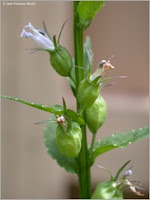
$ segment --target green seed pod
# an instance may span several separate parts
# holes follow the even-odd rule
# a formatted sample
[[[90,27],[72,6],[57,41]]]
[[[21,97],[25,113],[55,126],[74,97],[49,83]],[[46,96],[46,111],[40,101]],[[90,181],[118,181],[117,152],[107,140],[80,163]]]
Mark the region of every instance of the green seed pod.
[[[97,98],[99,94],[99,84],[96,83],[96,82],[86,79],[85,79],[80,83],[77,94],[77,98],[80,104],[80,106],[82,109],[91,107],[94,102]]]
[[[103,124],[106,117],[107,107],[106,103],[102,96],[99,95],[98,97],[90,108],[85,110],[85,115],[87,124],[90,131],[95,135],[98,130],[102,125]]]
[[[72,67],[73,63],[72,65],[72,60],[70,55],[68,51],[65,47],[61,46],[57,46],[53,51],[50,51],[50,61],[52,66],[57,73],[62,76],[68,77],[70,75],[70,71]]]
[[[78,155],[81,149],[82,132],[80,127],[78,123],[74,122],[71,122],[70,126],[67,129],[67,131],[65,131],[63,126],[60,123],[58,126],[56,130],[56,142],[59,152],[68,157],[74,158],[75,157]]]
[[[123,197],[122,190],[120,189],[116,186],[116,182],[115,182],[111,180],[112,181],[103,182],[98,185],[95,190],[91,198],[92,199],[123,199]]]

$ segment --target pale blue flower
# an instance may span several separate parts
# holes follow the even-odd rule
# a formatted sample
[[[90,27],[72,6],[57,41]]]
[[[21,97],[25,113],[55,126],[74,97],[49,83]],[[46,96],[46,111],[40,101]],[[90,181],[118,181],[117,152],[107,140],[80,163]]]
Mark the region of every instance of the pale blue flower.
[[[125,176],[131,176],[132,175],[132,171],[130,170],[128,170],[124,172],[123,175],[123,176],[127,177]]]
[[[54,44],[53,42],[44,30],[38,30],[34,28],[30,22],[29,23],[29,24],[24,27],[20,36],[26,38],[30,38],[34,40],[42,49],[52,51],[55,49]],[[33,32],[31,33],[32,32],[27,32],[25,29],[27,28],[29,29]]]

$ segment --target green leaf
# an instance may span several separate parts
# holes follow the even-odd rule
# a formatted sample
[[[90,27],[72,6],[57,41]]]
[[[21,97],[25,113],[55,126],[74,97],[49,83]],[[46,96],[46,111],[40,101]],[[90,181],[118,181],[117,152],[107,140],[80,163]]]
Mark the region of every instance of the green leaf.
[[[44,139],[45,145],[49,155],[55,160],[56,160],[58,164],[62,167],[64,167],[66,171],[73,173],[78,173],[78,167],[76,161],[76,159],[72,158],[68,158],[60,153],[57,148],[55,140],[56,136],[56,129],[57,125],[53,124],[47,124],[47,125],[44,130]]]
[[[83,118],[78,114],[72,110],[71,109],[67,109],[64,114],[70,119],[76,122],[80,125],[84,125],[85,123]]]
[[[31,104],[31,102],[27,102],[27,101],[12,97],[8,96],[0,96],[3,98],[19,102],[35,108],[38,109],[48,112],[53,113],[51,114],[59,115],[63,114],[63,110],[64,110],[62,106],[58,105],[55,105],[50,107],[44,104],[36,104],[32,102]]]
[[[91,47],[91,41],[89,36],[87,36],[84,44],[84,57],[85,71],[85,75],[86,77],[87,73],[92,71],[92,67],[93,57],[93,53]]]
[[[79,125],[83,125],[84,123],[84,119],[78,114],[73,111],[74,110],[66,109],[64,111],[64,107],[60,106],[61,105],[57,105],[51,106],[52,107],[42,104],[38,104],[27,102],[27,101],[12,97],[8,96],[0,96],[3,98],[19,102],[35,108],[38,109],[51,113],[56,115],[60,115],[65,114],[69,119],[74,121],[78,123]]]
[[[79,17],[79,22],[80,22],[79,26],[85,29],[90,25],[93,19],[97,13],[102,7],[104,4],[104,2],[102,1],[80,1],[80,3],[79,3],[77,8]]]
[[[92,154],[91,159],[91,163],[93,163],[96,157],[102,154],[119,147],[122,148],[126,148],[128,145],[133,143],[139,140],[143,139],[148,138],[149,134],[149,128],[147,127],[143,128],[141,128],[137,130],[133,130],[126,132],[119,133],[117,134],[113,134],[112,136],[104,138],[95,143]]]

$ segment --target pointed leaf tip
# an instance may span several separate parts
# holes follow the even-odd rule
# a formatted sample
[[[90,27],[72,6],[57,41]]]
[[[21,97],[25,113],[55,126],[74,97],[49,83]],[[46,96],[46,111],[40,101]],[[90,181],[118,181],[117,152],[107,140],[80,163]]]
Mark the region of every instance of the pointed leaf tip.
[[[28,102],[24,100],[18,98],[7,96],[1,96],[1,98],[7,99],[19,102],[24,104],[35,108],[38,109],[51,113],[57,115],[61,115],[63,112],[63,107],[59,105],[57,105],[51,106],[51,107],[44,104],[37,104],[32,102]]]

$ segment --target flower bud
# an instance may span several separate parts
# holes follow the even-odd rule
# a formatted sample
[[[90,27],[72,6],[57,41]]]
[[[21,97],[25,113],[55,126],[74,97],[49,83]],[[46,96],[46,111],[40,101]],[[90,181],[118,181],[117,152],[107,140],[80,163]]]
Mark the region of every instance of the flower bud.
[[[98,130],[102,125],[103,124],[106,117],[107,107],[106,103],[102,96],[99,95],[98,97],[90,108],[85,110],[85,115],[87,124],[90,131],[95,135]]]
[[[132,174],[132,170],[128,170],[124,172],[123,175],[123,176],[128,177],[126,176],[131,176]]]
[[[72,67],[72,60],[70,55],[66,48],[62,46],[57,46],[53,51],[49,51],[50,53],[50,61],[52,66],[57,73],[62,76],[68,77],[70,75],[70,71]]]
[[[80,83],[77,94],[77,98],[79,102],[80,106],[82,109],[91,107],[98,96],[99,94],[99,83],[98,85],[95,81],[87,80],[89,79],[85,79]]]
[[[92,199],[123,199],[122,191],[117,187],[115,182],[113,181],[106,181],[108,182],[103,182],[99,184],[98,185],[95,190],[91,198]]]
[[[60,123],[58,126],[56,130],[56,142],[59,152],[66,156],[72,158],[76,157],[79,153],[81,149],[81,145],[82,135],[81,129],[78,123],[74,122],[71,122],[70,126],[69,126],[66,131],[63,126]]]

